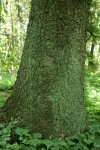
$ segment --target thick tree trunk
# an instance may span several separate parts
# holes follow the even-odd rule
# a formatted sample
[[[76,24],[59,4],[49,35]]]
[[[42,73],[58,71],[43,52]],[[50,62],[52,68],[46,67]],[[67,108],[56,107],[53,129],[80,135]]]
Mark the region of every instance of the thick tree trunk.
[[[19,119],[22,127],[27,127],[30,131],[35,132],[41,132],[45,137],[49,137],[51,135],[55,136],[59,136],[62,134],[68,136],[73,134],[84,130],[86,126],[86,114],[84,104],[84,74],[85,52],[86,24],[87,24],[88,2],[90,0],[47,0],[32,0],[32,5],[26,39],[21,61],[15,86],[12,96],[8,100],[4,108],[4,113],[8,121],[11,117]]]

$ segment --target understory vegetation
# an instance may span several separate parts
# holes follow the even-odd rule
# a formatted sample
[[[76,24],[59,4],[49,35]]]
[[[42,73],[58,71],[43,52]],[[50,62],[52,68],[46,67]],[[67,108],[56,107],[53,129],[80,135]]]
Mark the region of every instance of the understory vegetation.
[[[40,133],[36,133],[32,135],[33,134],[29,134],[28,130],[20,128],[15,128],[16,121],[14,122],[10,122],[6,127],[1,124],[0,127],[1,131],[0,136],[1,140],[0,145],[0,149],[3,150],[10,150],[8,149],[15,150],[99,150],[100,148],[100,125],[97,124],[89,126],[88,130],[83,134],[78,134],[71,137],[67,137],[63,138],[61,137],[60,139],[56,138],[57,139],[52,139],[52,137],[49,139],[43,139],[41,134]]]

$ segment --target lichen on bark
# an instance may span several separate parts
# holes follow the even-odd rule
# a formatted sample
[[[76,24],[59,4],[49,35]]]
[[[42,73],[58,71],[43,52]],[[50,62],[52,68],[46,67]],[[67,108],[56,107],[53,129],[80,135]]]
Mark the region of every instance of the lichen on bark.
[[[45,1],[47,0],[32,0],[32,4],[26,38],[22,56],[17,78],[13,92],[11,96],[8,100],[4,108],[4,113],[8,121],[12,118],[16,118],[20,120],[20,126],[28,128],[32,132],[41,132],[45,137],[54,136],[61,136],[63,133],[66,137],[72,135],[75,133],[84,131],[86,124],[86,114],[84,102],[84,75],[85,53],[85,46],[87,19],[88,21],[87,13],[89,8],[88,5],[88,0],[54,0],[56,1],[51,0]]]

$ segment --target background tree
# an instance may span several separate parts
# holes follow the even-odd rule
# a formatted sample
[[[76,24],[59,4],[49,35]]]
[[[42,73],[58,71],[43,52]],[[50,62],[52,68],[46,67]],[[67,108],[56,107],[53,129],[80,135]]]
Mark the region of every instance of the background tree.
[[[59,1],[55,0],[55,2],[51,0],[47,1],[43,0],[42,1],[38,0],[36,1],[32,0],[32,4],[29,21],[26,39],[17,78],[16,84],[12,94],[5,105],[3,111],[8,122],[11,118],[11,117],[19,119],[21,126],[26,127],[31,131],[40,132],[47,137],[51,135],[57,136],[61,136],[62,133],[68,136],[78,132],[82,132],[86,127],[86,116],[84,104],[84,74],[85,54],[86,34],[88,18],[89,5],[89,0],[83,0],[79,1],[77,0],[73,0]]]
[[[1,29],[0,32],[1,36],[0,37],[0,56],[1,60],[0,63],[0,67],[3,71],[4,70],[8,71],[12,73],[18,69],[19,63],[19,62],[21,55],[24,43],[26,27],[27,27],[28,19],[29,9],[30,5],[29,4],[29,0],[28,2],[25,0],[26,1],[14,0],[1,0],[0,9],[1,13],[0,14],[1,15],[0,28]]]
[[[99,62],[99,52],[100,36],[100,0],[93,0],[91,4],[90,14],[89,19],[89,25],[87,30],[88,34],[88,39],[87,46],[88,44],[89,48],[87,48],[87,50],[88,56],[87,54],[88,60],[88,66],[93,69],[93,67],[96,71],[96,66]]]

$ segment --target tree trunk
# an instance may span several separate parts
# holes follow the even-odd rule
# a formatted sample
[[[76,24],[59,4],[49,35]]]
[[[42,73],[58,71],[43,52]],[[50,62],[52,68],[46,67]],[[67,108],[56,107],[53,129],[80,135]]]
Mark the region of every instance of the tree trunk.
[[[93,38],[95,37],[92,37],[92,41],[91,48],[90,52],[89,57],[88,67],[92,69],[94,68],[94,50],[95,46],[94,39]]]
[[[15,87],[11,96],[6,103],[3,111],[6,117],[7,121],[9,121],[11,117],[20,120],[20,126],[28,128],[32,132],[39,132],[43,134],[43,136],[48,137],[51,135],[60,137],[62,133],[67,136],[73,135],[75,133],[84,131],[86,124],[86,112],[84,104],[84,74],[85,54],[86,32],[86,27],[88,19],[89,0],[38,0],[32,0],[32,4],[26,38],[23,52],[15,86]]]

